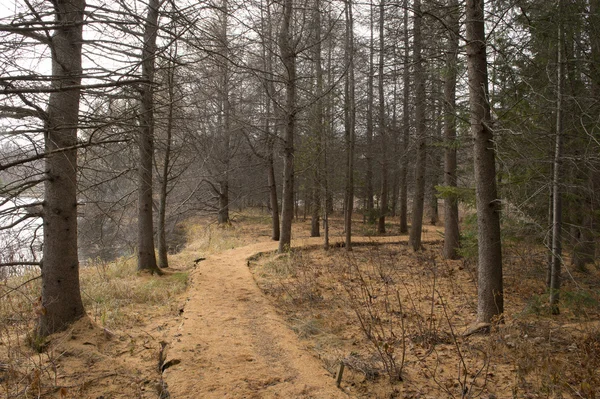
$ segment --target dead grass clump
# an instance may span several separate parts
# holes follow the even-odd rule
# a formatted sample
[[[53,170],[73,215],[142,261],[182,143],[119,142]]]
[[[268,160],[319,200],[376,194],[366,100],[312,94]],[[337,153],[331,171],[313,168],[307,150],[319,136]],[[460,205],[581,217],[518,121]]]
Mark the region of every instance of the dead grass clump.
[[[114,262],[92,261],[80,269],[80,279],[83,299],[90,319],[86,317],[68,330],[43,340],[35,339],[31,333],[34,329],[38,311],[40,284],[39,273],[31,273],[6,279],[0,283],[0,397],[13,398],[54,397],[63,399],[68,398],[98,397],[105,392],[117,392],[125,397],[146,397],[141,391],[153,389],[144,385],[157,383],[140,376],[141,370],[148,370],[145,375],[158,378],[153,371],[156,367],[155,352],[159,342],[149,331],[140,331],[153,320],[175,312],[176,307],[175,298],[187,288],[188,274],[185,270],[169,270],[161,277],[137,274],[134,258],[121,258]],[[34,347],[43,349],[37,352]]]
[[[175,260],[182,257],[186,259],[186,263],[190,262],[189,256],[207,255],[235,248],[247,244],[254,243],[258,240],[266,240],[270,239],[271,233],[270,229],[271,225],[269,214],[263,210],[257,208],[246,210],[242,213],[232,213],[231,220],[228,224],[220,225],[215,222],[214,218],[204,217],[191,218],[181,223],[181,228],[185,231],[186,241],[187,243],[183,251],[174,256]]]
[[[311,261],[309,254],[301,250],[292,250],[284,254],[266,254],[261,258],[251,262],[255,276],[260,287],[267,293],[280,299],[284,308],[291,306],[289,310],[293,312],[297,306],[304,304],[310,307],[323,300],[319,279],[322,274],[317,265]]]
[[[114,262],[106,262],[100,261],[90,262],[86,268],[82,269],[81,278],[81,287],[84,304],[91,318],[102,326],[112,328],[123,328],[143,323],[142,313],[135,311],[138,306],[157,306],[170,309],[176,296],[185,290],[187,286],[188,273],[184,271],[175,272],[167,271],[160,277],[141,275],[137,274],[135,258],[122,258]]]
[[[208,254],[234,248],[242,244],[242,241],[238,232],[233,224],[223,225],[219,225],[213,222],[208,222],[203,219],[194,219],[189,221],[185,222],[185,227],[188,244],[186,248],[186,252],[190,252],[196,254]]]

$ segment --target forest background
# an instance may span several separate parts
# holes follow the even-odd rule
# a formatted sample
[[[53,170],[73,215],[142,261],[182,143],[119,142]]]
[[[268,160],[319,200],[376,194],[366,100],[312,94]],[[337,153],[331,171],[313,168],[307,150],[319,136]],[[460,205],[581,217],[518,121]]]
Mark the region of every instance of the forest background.
[[[513,241],[543,249],[549,313],[560,314],[561,279],[566,271],[584,271],[597,260],[599,159],[600,42],[598,0],[493,2],[421,1],[354,3],[350,1],[215,2],[137,1],[22,1],[2,4],[0,71],[0,112],[2,133],[0,167],[3,229],[1,274],[4,279],[30,268],[41,271],[41,295],[37,304],[36,336],[43,337],[63,329],[85,314],[79,283],[79,265],[97,259],[108,261],[135,253],[139,270],[158,274],[168,266],[168,255],[181,249],[177,225],[194,214],[214,215],[217,224],[228,225],[235,211],[259,207],[271,212],[272,236],[283,253],[291,247],[293,218],[311,218],[311,236],[327,236],[330,216],[343,214],[346,251],[352,249],[352,216],[357,212],[382,235],[388,233],[390,220],[399,219],[398,233],[408,233],[411,249],[420,252],[423,222],[444,223],[444,258],[477,257],[478,272],[477,328],[487,329],[504,316],[502,243]]]

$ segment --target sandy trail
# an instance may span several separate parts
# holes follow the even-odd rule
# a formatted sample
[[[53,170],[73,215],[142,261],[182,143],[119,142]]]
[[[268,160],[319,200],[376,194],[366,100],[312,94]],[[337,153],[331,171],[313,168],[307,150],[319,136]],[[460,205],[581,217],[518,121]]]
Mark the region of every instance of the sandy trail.
[[[165,370],[164,377],[172,399],[192,398],[348,398],[346,394],[337,388],[332,377],[301,343],[256,284],[247,265],[247,258],[257,253],[276,250],[278,242],[267,241],[233,249],[209,257],[200,263],[191,275],[191,283],[181,322],[170,344],[167,359],[177,359],[181,362]],[[293,247],[322,244],[322,238],[309,239],[305,238],[293,241]],[[397,241],[407,237],[357,238],[353,241]]]

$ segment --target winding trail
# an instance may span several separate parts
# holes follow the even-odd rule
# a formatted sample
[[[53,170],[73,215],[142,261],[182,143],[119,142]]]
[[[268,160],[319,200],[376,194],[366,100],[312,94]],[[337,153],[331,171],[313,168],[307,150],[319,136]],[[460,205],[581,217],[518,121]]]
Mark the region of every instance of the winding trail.
[[[336,388],[333,378],[303,345],[256,284],[247,265],[247,259],[257,253],[277,250],[277,242],[268,241],[237,248],[213,255],[200,263],[191,274],[191,281],[181,323],[173,334],[173,340],[170,344],[167,359],[177,359],[181,362],[165,370],[164,375],[172,399],[227,398],[349,398],[347,394]],[[322,238],[306,238],[293,241],[293,247],[322,244]],[[407,237],[357,238],[353,241],[397,242]]]

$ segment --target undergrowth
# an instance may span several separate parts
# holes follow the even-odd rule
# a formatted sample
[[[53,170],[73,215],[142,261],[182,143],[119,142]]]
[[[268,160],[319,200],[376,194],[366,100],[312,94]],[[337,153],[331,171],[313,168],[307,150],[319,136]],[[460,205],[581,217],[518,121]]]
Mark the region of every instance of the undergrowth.
[[[284,255],[267,255],[253,261],[251,266],[259,284],[285,314],[292,329],[312,347],[332,374],[338,371],[340,362],[346,365],[343,388],[361,397],[421,397],[425,395],[453,398],[485,398],[492,397],[521,398],[598,397],[600,357],[600,296],[595,284],[598,273],[572,275],[561,293],[561,316],[551,316],[547,311],[543,280],[544,252],[533,246],[515,244],[506,251],[505,261],[507,305],[504,324],[495,325],[489,335],[462,335],[476,319],[476,270],[471,262],[441,260],[439,246],[427,244],[423,253],[414,254],[405,244],[367,247],[358,246],[348,253],[342,248],[328,250],[296,250]]]
[[[87,267],[82,270],[81,277],[81,288],[84,305],[92,319],[104,327],[117,328],[123,328],[144,322],[145,316],[135,309],[140,306],[157,306],[169,309],[177,295],[184,291],[187,286],[188,272],[168,272],[160,277],[141,275],[137,274],[135,258],[122,258],[114,262],[107,263],[100,260],[89,262]]]
[[[23,275],[9,278],[0,282],[0,397],[15,398],[53,397],[51,393],[62,392],[58,382],[59,374],[64,375],[64,371],[57,369],[65,356],[80,356],[90,362],[90,366],[104,356],[89,350],[82,350],[80,355],[70,350],[65,353],[52,349],[61,342],[50,342],[45,339],[37,338],[33,333],[39,309],[40,281],[39,273],[30,272]],[[113,336],[116,331],[127,331],[133,345],[134,339],[131,330],[141,328],[154,317],[169,314],[175,314],[177,296],[187,288],[188,276],[187,271],[169,271],[160,277],[137,273],[135,258],[121,258],[114,262],[92,261],[80,269],[80,279],[82,298],[89,317],[99,326],[103,328],[107,339]],[[80,389],[84,389],[86,385],[75,385]],[[125,375],[120,378],[130,378]]]

